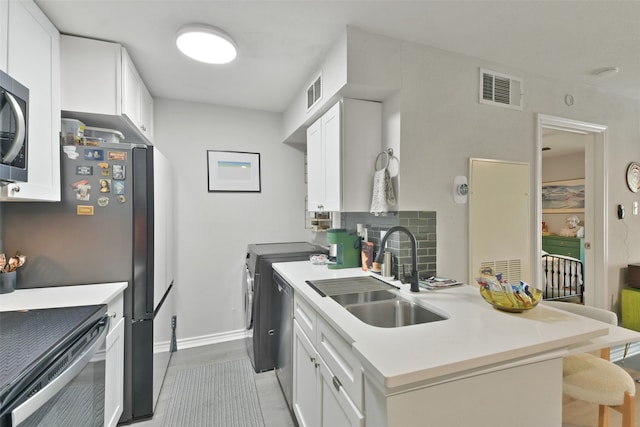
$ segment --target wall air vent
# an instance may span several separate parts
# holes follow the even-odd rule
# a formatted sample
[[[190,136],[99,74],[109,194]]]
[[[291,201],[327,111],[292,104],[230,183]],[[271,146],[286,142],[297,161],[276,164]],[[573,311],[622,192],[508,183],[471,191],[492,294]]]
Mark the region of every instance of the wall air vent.
[[[507,280],[511,284],[518,284],[521,279],[521,259],[516,259],[514,260],[505,260],[489,261],[481,262],[481,269],[489,267],[492,268],[495,273],[502,273],[502,277]]]
[[[484,69],[480,69],[480,88],[479,101],[480,103],[520,110],[522,110],[523,98],[523,81],[519,78]]]
[[[308,88],[307,91],[307,110],[314,106],[322,97],[322,74],[320,74]]]

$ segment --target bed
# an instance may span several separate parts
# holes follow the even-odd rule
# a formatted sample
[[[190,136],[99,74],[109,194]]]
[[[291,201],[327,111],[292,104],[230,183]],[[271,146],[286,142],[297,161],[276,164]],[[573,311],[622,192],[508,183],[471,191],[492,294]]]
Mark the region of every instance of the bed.
[[[584,267],[583,262],[579,259],[567,256],[555,254],[542,253],[542,270],[544,283],[543,294],[543,299],[548,300],[579,300],[580,303],[584,303],[584,283],[583,279],[584,271]]]

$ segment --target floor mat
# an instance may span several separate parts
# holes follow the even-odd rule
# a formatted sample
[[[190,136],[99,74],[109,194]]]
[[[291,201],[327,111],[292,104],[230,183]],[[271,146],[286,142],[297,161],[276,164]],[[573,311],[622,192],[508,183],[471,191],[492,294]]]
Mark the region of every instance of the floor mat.
[[[204,366],[180,370],[176,374],[163,424],[163,427],[263,427],[264,423],[256,388],[253,371],[249,361],[245,359],[218,363]]]

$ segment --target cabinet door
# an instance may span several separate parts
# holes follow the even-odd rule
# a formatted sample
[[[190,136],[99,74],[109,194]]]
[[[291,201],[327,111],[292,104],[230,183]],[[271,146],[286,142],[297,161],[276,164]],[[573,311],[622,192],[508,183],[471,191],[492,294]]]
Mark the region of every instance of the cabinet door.
[[[360,427],[364,426],[364,417],[348,396],[339,381],[337,377],[333,375],[322,358],[319,359],[320,380],[321,384],[320,391],[320,398],[321,414],[320,426],[325,427]]]
[[[59,59],[59,34],[57,30],[35,4],[31,1],[15,1],[8,2],[7,73],[30,90],[29,98],[28,183],[10,184],[3,187],[2,200],[29,200],[60,201],[60,160],[59,156],[60,108]]]
[[[316,341],[315,346],[323,362],[342,386],[341,387],[347,393],[358,408],[362,408],[362,400],[363,380],[362,367],[359,360],[352,351],[351,345],[318,315]]]
[[[313,212],[324,210],[324,190],[325,186],[324,179],[324,154],[321,130],[322,126],[320,118],[307,129],[307,190],[308,210]]]
[[[318,363],[315,349],[295,320],[294,322],[293,345],[293,356],[294,360],[293,365],[294,370],[293,375],[294,382],[293,387],[293,410],[300,427],[317,427],[319,418],[318,381]]]
[[[106,338],[106,362],[104,424],[107,427],[112,427],[116,426],[123,411],[124,366],[124,318],[121,317],[115,326],[112,326],[110,331]]]
[[[140,81],[137,71],[134,66],[128,54],[125,49],[122,49],[122,113],[128,117],[132,121],[134,125],[139,126],[140,122],[141,94]]]
[[[324,156],[324,179],[325,185],[324,196],[324,210],[329,211],[341,211],[342,189],[341,181],[342,183],[341,166],[342,162],[341,143],[341,119],[340,115],[341,107],[341,103],[339,102],[322,116],[322,137]],[[349,167],[357,167],[357,165],[349,165]]]
[[[149,141],[153,141],[153,122],[154,102],[152,97],[145,85],[141,83],[140,86],[140,129]]]

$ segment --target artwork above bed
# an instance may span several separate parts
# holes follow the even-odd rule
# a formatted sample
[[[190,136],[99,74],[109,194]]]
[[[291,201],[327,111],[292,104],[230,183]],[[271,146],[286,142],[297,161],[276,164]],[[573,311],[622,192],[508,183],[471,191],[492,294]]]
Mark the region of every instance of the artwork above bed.
[[[584,193],[585,195],[584,179],[576,179],[572,180],[545,182],[542,183],[542,213],[579,213],[584,212],[585,204]]]

